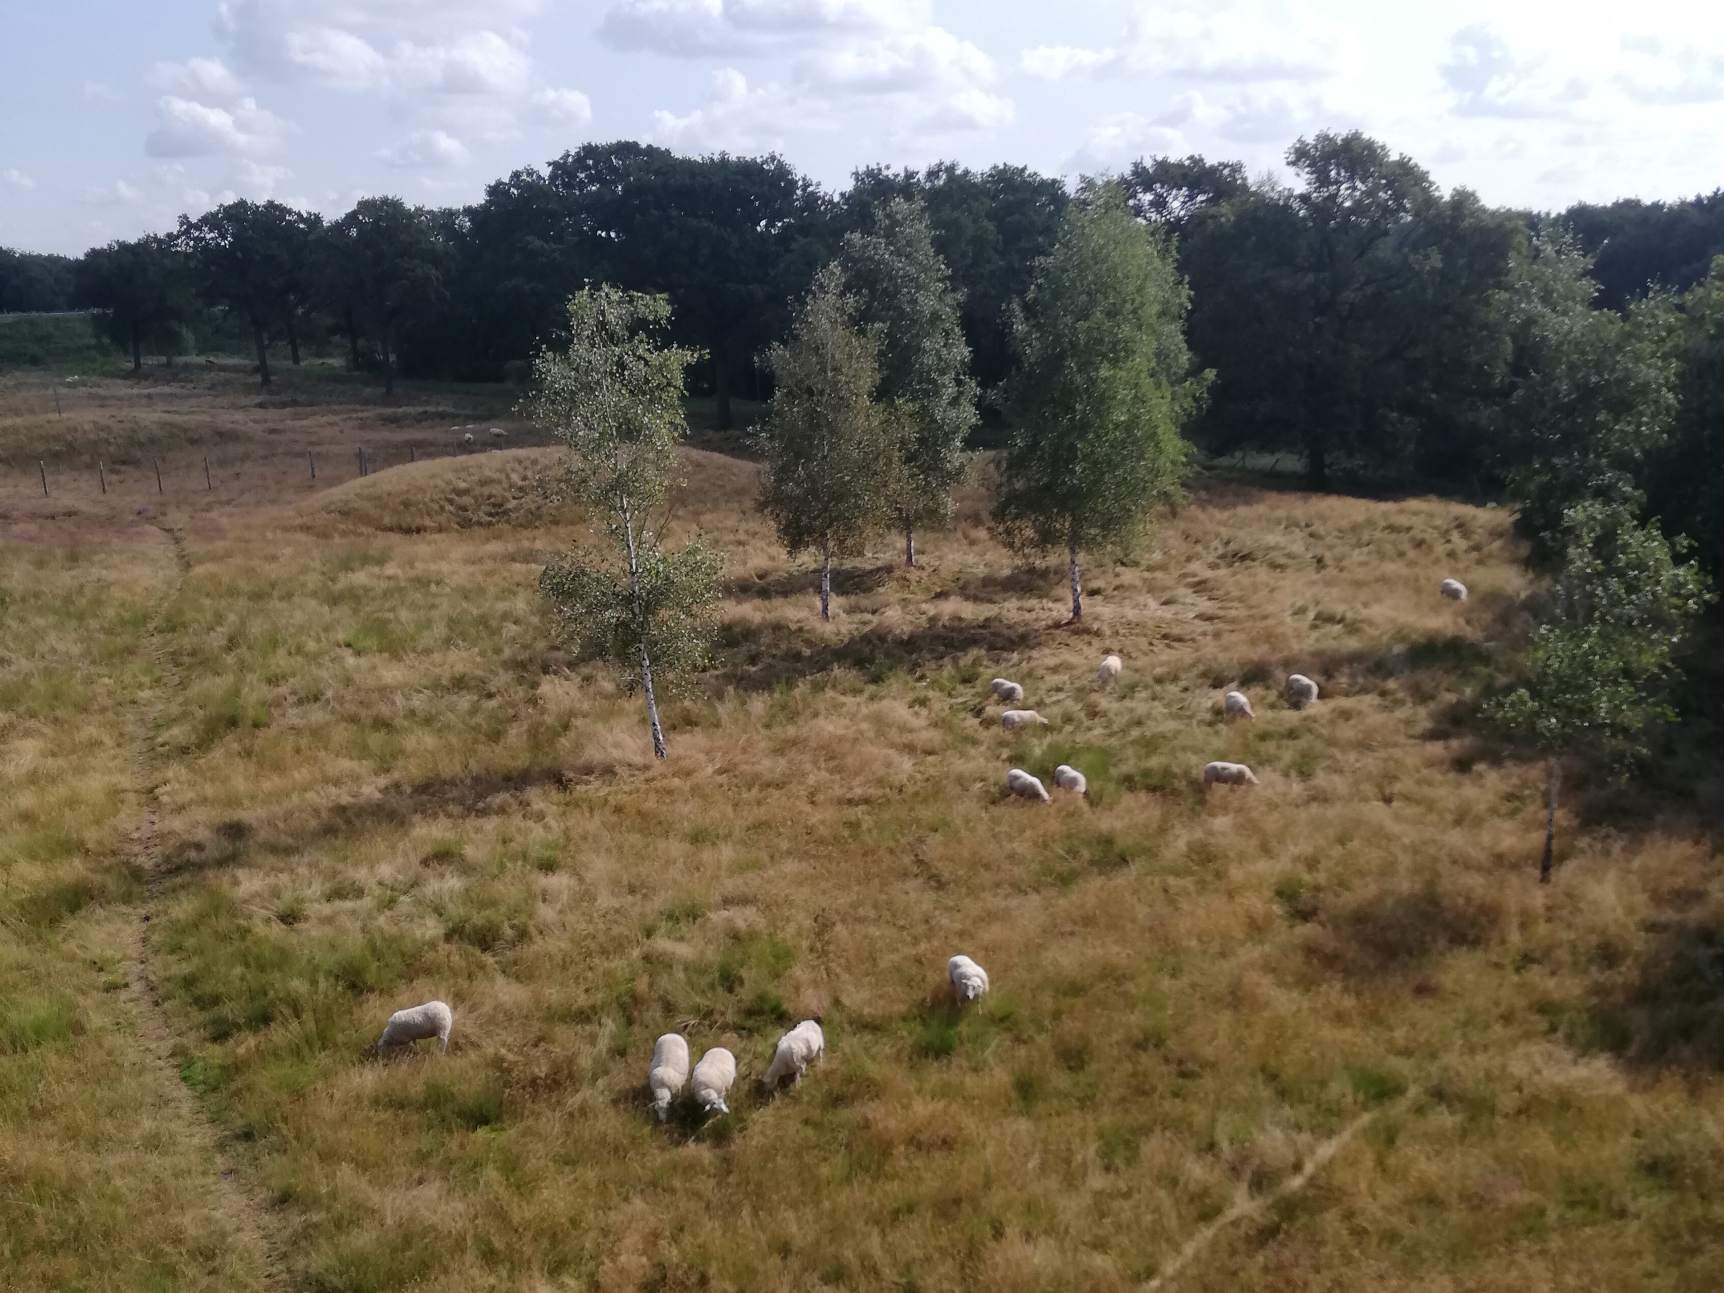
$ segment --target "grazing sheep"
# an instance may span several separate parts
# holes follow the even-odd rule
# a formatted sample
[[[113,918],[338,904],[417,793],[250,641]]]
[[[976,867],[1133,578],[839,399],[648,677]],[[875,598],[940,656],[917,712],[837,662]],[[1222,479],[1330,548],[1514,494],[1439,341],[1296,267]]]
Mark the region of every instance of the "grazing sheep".
[[[1003,678],[994,678],[990,684],[990,689],[993,696],[1009,703],[1021,702],[1024,697],[1024,690],[1020,684]]]
[[[1214,761],[1205,765],[1203,772],[1203,782],[1205,789],[1212,784],[1237,785],[1256,785],[1260,783],[1247,765],[1220,761]]]
[[[507,438],[508,432],[501,428],[494,427],[489,429],[489,434],[492,438],[500,440]]]
[[[794,1083],[799,1083],[809,1063],[822,1058],[824,1051],[824,1036],[820,1026],[815,1020],[805,1020],[781,1036],[776,1046],[773,1059],[761,1081],[770,1090],[776,1090],[786,1076],[793,1077]]]
[[[1441,582],[1439,590],[1442,596],[1452,601],[1465,602],[1468,596],[1468,590],[1462,582],[1453,578],[1446,578]]]
[[[441,1052],[446,1053],[452,1028],[452,1009],[441,1000],[434,1000],[415,1007],[400,1010],[391,1015],[376,1045],[379,1051],[424,1039],[435,1038],[441,1042]]]
[[[1285,683],[1285,693],[1289,704],[1296,709],[1301,709],[1317,701],[1319,693],[1318,685],[1311,679],[1301,674],[1291,674]]]
[[[1001,712],[1001,726],[1007,730],[1012,730],[1021,726],[1034,725],[1048,725],[1048,720],[1033,710],[1024,710],[1012,709]]]
[[[732,1052],[725,1048],[717,1047],[708,1050],[694,1069],[690,1079],[690,1090],[697,1102],[709,1113],[729,1113],[726,1097],[735,1079],[737,1071],[736,1061]]]
[[[990,985],[987,972],[967,955],[959,954],[951,957],[948,962],[948,978],[955,995],[963,1002],[971,1002],[988,992]]]
[[[1110,654],[1103,657],[1097,672],[1096,679],[1097,684],[1104,685],[1117,680],[1123,670],[1123,662],[1117,654]]]
[[[1057,785],[1063,788],[1071,790],[1081,796],[1087,794],[1087,780],[1083,773],[1068,765],[1061,764],[1055,769],[1054,779]]]
[[[1236,690],[1230,690],[1224,694],[1224,710],[1227,718],[1242,717],[1254,719],[1255,715],[1249,699],[1244,693]]]
[[[665,1122],[671,1102],[688,1079],[690,1063],[689,1050],[686,1040],[676,1033],[661,1035],[656,1041],[649,1073],[649,1085],[653,1098],[653,1106],[659,1121]]]
[[[1049,802],[1050,798],[1042,782],[1031,774],[1020,769],[1012,769],[1007,772],[1006,783],[1009,794],[1041,802]]]
[[[476,439],[472,432],[468,431],[461,437],[460,444],[467,447],[471,447],[476,443]]]

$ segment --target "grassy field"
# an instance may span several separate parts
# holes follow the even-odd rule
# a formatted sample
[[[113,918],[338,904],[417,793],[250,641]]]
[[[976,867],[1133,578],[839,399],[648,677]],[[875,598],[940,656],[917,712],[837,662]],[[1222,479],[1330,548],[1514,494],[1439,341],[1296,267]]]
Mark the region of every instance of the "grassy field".
[[[1086,625],[1063,624],[1061,571],[1017,568],[988,536],[975,490],[914,572],[891,564],[892,542],[839,576],[834,622],[819,621],[811,569],[787,561],[752,508],[753,466],[691,449],[674,523],[726,553],[724,623],[713,670],[665,712],[672,759],[654,764],[638,701],[552,642],[534,584],[547,556],[585,533],[533,490],[552,449],[404,462],[407,446],[500,411],[456,392],[414,391],[395,404],[333,384],[263,399],[227,376],[190,375],[154,413],[121,381],[91,390],[47,500],[33,467],[56,427],[21,386],[0,397],[0,1074],[0,1285],[10,1289],[1307,1290],[1714,1289],[1724,1285],[1724,913],[1717,764],[1689,763],[1658,787],[1577,797],[1554,886],[1538,886],[1539,770],[1495,760],[1467,734],[1472,703],[1498,679],[1526,584],[1505,513],[1436,500],[1379,501],[1272,491],[1207,477],[1139,562],[1091,569]],[[673,1028],[741,1060],[731,1117],[653,1122],[644,1079],[655,1035]],[[449,1054],[368,1055],[389,1011],[434,996],[456,1010]],[[819,1015],[829,1055],[801,1086],[768,1100],[755,1086],[785,1025]],[[1005,768],[1085,770],[1090,801],[1006,801]],[[995,673],[1018,679],[1050,727],[1008,736],[985,692]],[[960,950],[989,968],[994,992],[967,1013],[948,1005],[943,963]],[[1202,794],[1198,772],[1213,757],[1250,762],[1263,784]],[[109,442],[130,452],[106,496],[79,465]],[[1323,684],[1320,704],[1294,713],[1275,694],[1295,669]],[[1219,697],[1236,684],[1254,697],[1255,723],[1225,724]],[[1099,693],[1090,679],[1104,651],[1125,657],[1122,685]],[[361,481],[344,456],[362,442],[390,466]],[[1446,573],[1473,589],[1464,607],[1435,595]],[[304,455],[342,452],[313,484]]]

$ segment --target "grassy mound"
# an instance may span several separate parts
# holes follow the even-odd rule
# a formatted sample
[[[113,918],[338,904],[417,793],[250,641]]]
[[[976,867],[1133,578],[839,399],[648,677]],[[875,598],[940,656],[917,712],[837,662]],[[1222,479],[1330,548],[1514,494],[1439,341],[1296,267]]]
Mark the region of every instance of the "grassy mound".
[[[536,449],[480,453],[401,465],[336,487],[307,500],[298,510],[306,528],[319,533],[374,531],[405,534],[433,533],[507,526],[530,528],[572,518],[572,512],[551,500],[546,486],[558,459],[559,450]]]

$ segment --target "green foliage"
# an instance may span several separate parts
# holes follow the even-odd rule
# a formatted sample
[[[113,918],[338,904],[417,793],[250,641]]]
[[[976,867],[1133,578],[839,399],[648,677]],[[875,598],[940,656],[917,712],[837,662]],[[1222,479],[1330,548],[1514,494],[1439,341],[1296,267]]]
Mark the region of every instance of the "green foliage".
[[[196,220],[181,216],[177,243],[189,256],[198,285],[207,303],[224,306],[238,316],[252,332],[262,385],[271,384],[265,340],[268,329],[285,326],[291,330],[297,298],[304,294],[313,237],[321,222],[317,218],[274,201],[260,203],[238,200],[213,209]]]
[[[631,588],[627,573],[593,566],[574,553],[552,560],[541,576],[539,588],[551,603],[562,636],[581,660],[604,660],[622,665],[630,692],[643,684],[638,664],[645,652],[660,688],[674,692],[685,688],[689,675],[705,666],[716,627],[717,580],[722,558],[698,539],[673,554],[650,548],[641,551],[635,586]]]
[[[696,541],[673,555],[660,551],[652,514],[667,497],[676,464],[676,446],[687,430],[682,411],[683,374],[698,352],[663,344],[658,337],[671,317],[668,300],[607,287],[583,290],[568,302],[569,344],[564,351],[543,351],[535,367],[536,386],[528,411],[571,450],[560,485],[599,517],[622,564],[621,571],[599,568],[576,551],[548,565],[540,581],[561,629],[584,655],[621,665],[645,695],[656,754],[666,754],[654,693],[655,671],[674,687],[679,674],[700,665],[712,636],[711,608],[717,597],[718,556]]]
[[[76,295],[82,304],[105,311],[100,323],[109,340],[131,354],[134,370],[140,368],[142,351],[147,346],[155,353],[173,355],[189,350],[189,328],[200,312],[184,254],[167,238],[147,236],[131,242],[116,242],[88,251],[76,266]]]
[[[362,197],[351,211],[330,225],[318,245],[325,299],[364,322],[378,345],[388,393],[393,391],[395,340],[405,316],[435,303],[442,290],[443,249],[425,212],[392,197]]]
[[[1668,442],[1654,454],[1645,478],[1651,511],[1695,541],[1698,561],[1717,578],[1724,573],[1724,256],[1713,261],[1710,277],[1692,287],[1682,298],[1678,344],[1679,374],[1677,388],[1679,407]]]
[[[1645,728],[1674,716],[1656,690],[1670,669],[1672,649],[1711,596],[1696,566],[1676,562],[1677,553],[1654,525],[1639,525],[1626,505],[1589,499],[1571,507],[1564,516],[1562,535],[1565,553],[1550,614],[1536,630],[1529,650],[1527,683],[1493,704],[1489,712],[1506,736],[1549,757],[1586,753],[1619,762],[1642,751]]]
[[[1128,546],[1142,534],[1153,508],[1176,500],[1190,449],[1180,432],[1200,403],[1206,380],[1192,374],[1182,329],[1189,295],[1166,245],[1131,219],[1117,186],[1091,186],[1063,217],[1057,243],[1042,262],[1013,327],[1021,364],[1005,387],[1005,405],[1013,430],[1002,460],[994,517],[1002,536],[1019,550],[1067,545],[1073,554],[1085,548]]]
[[[799,311],[788,343],[773,346],[769,356],[776,389],[759,439],[765,456],[760,506],[774,524],[779,538],[791,555],[813,547],[822,551],[824,569],[833,554],[855,553],[885,519],[893,497],[898,493],[898,466],[906,423],[874,401],[880,371],[876,341],[856,323],[856,301],[846,293],[842,269],[835,263],[823,269]]]
[[[1663,441],[1677,409],[1675,334],[1678,320],[1670,298],[1659,293],[1633,306],[1626,316],[1592,308],[1597,286],[1588,275],[1592,264],[1568,236],[1547,228],[1536,237],[1512,284],[1501,293],[1499,306],[1511,349],[1502,397],[1499,461],[1521,505],[1522,523],[1532,535],[1554,538],[1565,527],[1565,511],[1610,479],[1638,475],[1646,456]]]
[[[964,443],[976,420],[976,386],[969,374],[969,353],[960,324],[958,295],[951,287],[948,269],[935,250],[927,212],[920,202],[895,197],[878,209],[873,232],[848,234],[844,243],[843,263],[846,281],[856,293],[860,323],[874,330],[880,346],[879,399],[898,405],[909,426],[891,512],[901,527],[948,522],[952,509],[951,491],[964,476]]]

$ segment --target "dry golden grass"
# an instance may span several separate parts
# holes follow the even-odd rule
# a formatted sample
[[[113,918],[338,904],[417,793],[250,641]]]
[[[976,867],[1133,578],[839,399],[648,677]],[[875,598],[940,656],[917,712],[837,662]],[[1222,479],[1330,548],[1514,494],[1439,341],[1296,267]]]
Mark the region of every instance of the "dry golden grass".
[[[976,496],[909,572],[881,553],[841,575],[834,623],[819,621],[809,570],[787,563],[751,507],[752,467],[692,451],[674,530],[701,531],[727,555],[724,627],[714,671],[667,711],[672,760],[654,764],[637,702],[554,648],[533,587],[546,555],[580,534],[532,502],[533,453],[395,469],[295,504],[169,499],[190,565],[161,606],[159,634],[180,683],[159,711],[162,883],[148,946],[182,1045],[183,1070],[247,1174],[265,1185],[289,1287],[312,1289],[1123,1289],[1140,1287],[1241,1194],[1274,1190],[1364,1111],[1378,1116],[1302,1189],[1219,1234],[1167,1287],[1190,1289],[1712,1288],[1724,1281],[1720,1074],[1695,1051],[1665,1046],[1724,908],[1713,844],[1676,811],[1581,832],[1568,820],[1558,883],[1537,886],[1538,774],[1477,756],[1464,731],[1466,703],[1493,680],[1524,582],[1504,514],[1433,500],[1378,502],[1204,482],[1140,564],[1092,569],[1086,626],[1064,627],[1057,571],[1018,571],[987,535]],[[42,630],[6,639],[6,775],[52,745],[60,761],[31,781],[99,889],[76,918],[98,931],[143,900],[123,866],[134,715],[153,683],[134,646],[78,664],[87,697],[18,726],[16,696],[90,635],[81,615],[137,623],[159,582],[160,536],[87,498],[70,517],[13,496],[7,531],[105,533],[102,562],[23,564]],[[742,1061],[731,1118],[654,1124],[644,1089],[653,1037],[673,1027]],[[365,1053],[391,1009],[435,996],[456,1007],[451,1052],[379,1061]],[[829,1057],[800,1087],[767,1101],[754,1087],[779,1029],[812,1012],[824,1018]],[[87,1245],[92,1270],[137,1233],[168,1237],[197,1204],[121,1209],[151,1184],[111,1173],[111,1238]],[[100,984],[67,939],[26,935],[12,923],[8,973]],[[1005,768],[1086,771],[1091,801],[1032,806],[1003,798]],[[63,1079],[55,1089],[94,1135],[112,1136],[143,1093]],[[1007,736],[984,692],[997,672],[1020,680],[1051,728]],[[990,969],[994,993],[965,1015],[945,1003],[944,959],[961,949]],[[45,1239],[0,1245],[8,1287],[53,1287]],[[1262,786],[1202,794],[1196,772],[1211,757],[1250,762]],[[1317,677],[1325,699],[1296,713],[1275,697],[1289,670]],[[49,890],[70,862],[19,865],[12,901]],[[1224,724],[1219,696],[1236,684],[1253,694],[1257,722]],[[1098,693],[1089,680],[1105,650],[1125,656],[1121,686]],[[17,1146],[37,1129],[6,1103],[0,1135]],[[1458,608],[1434,590],[1452,572],[1474,591]],[[93,565],[113,593],[80,605]]]

